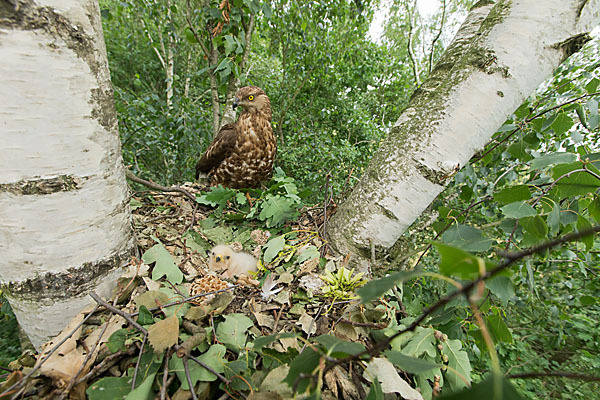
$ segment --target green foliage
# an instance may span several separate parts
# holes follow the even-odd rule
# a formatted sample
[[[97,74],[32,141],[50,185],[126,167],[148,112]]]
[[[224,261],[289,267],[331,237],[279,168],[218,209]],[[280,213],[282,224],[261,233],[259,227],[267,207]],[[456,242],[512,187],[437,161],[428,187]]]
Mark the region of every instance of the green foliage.
[[[331,297],[334,299],[341,299],[345,300],[355,298],[357,297],[355,293],[356,289],[368,282],[362,278],[364,274],[360,273],[354,274],[354,269],[349,270],[342,266],[335,274],[328,270],[325,270],[325,274],[321,276],[321,277],[326,284],[322,291],[324,297]]]
[[[298,189],[293,178],[287,177],[280,168],[276,168],[274,176],[266,190],[240,190],[224,188],[220,185],[197,197],[197,203],[214,206],[218,206],[218,211],[222,213],[229,204],[236,210],[226,215],[229,219],[256,219],[264,223],[267,228],[280,227],[289,221],[296,219],[299,215],[299,210],[303,205],[300,195],[304,196]],[[250,204],[244,194],[259,197]]]
[[[272,99],[274,129],[278,138],[278,171],[266,190],[239,191],[219,187],[199,197],[198,202],[216,207],[219,217],[201,221],[201,234],[188,232],[183,240],[199,252],[208,249],[212,242],[230,242],[244,237],[244,231],[222,226],[221,221],[244,221],[271,229],[275,235],[263,248],[263,261],[276,271],[295,270],[300,263],[319,256],[317,247],[301,250],[303,242],[285,229],[306,201],[344,192],[354,185],[416,86],[414,73],[407,59],[407,24],[414,24],[412,49],[423,48],[417,52],[416,69],[422,80],[429,72],[428,44],[424,38],[436,35],[442,16],[440,11],[427,20],[393,1],[380,44],[368,39],[366,33],[373,15],[374,1],[290,2],[231,1],[230,23],[223,23],[219,34],[211,31],[225,21],[217,1],[195,3],[190,17],[201,36],[196,38],[187,23],[185,2],[173,1],[169,10],[164,2],[103,0],[101,6],[125,161],[138,173],[163,183],[190,180],[195,162],[210,141],[213,124],[210,74],[215,78],[220,105],[233,79],[263,87]],[[411,232],[412,250],[423,251],[423,244],[434,242],[433,250],[423,256],[416,270],[397,271],[357,289],[364,304],[382,296],[392,315],[409,315],[403,320],[392,322],[384,334],[388,336],[410,324],[421,312],[458,286],[499,264],[505,251],[523,249],[600,222],[599,127],[597,41],[557,69],[555,77],[516,110],[494,136],[490,144],[456,175],[455,180],[432,206],[435,219],[431,231]],[[516,263],[505,276],[497,276],[478,287],[474,302],[494,342],[503,371],[553,370],[596,371],[599,367],[597,322],[600,317],[597,272],[599,245],[591,235],[575,243],[553,249]],[[456,298],[431,314],[416,331],[398,336],[384,355],[397,368],[410,373],[426,399],[432,396],[431,384],[439,375],[444,395],[450,398],[509,398],[594,398],[594,386],[558,379],[501,381],[502,395],[494,389],[494,380],[487,377],[491,365],[482,330],[465,298]],[[299,354],[296,349],[282,353],[268,346],[275,337],[252,337],[243,321],[228,320],[218,321],[215,333],[226,346],[203,344],[201,357],[229,377],[253,373],[256,357],[262,357],[268,367],[289,366],[286,383],[298,383],[298,392],[311,387],[311,379],[299,379],[302,373],[315,374],[323,356],[343,356],[360,350],[353,344],[319,336]],[[181,281],[160,243],[143,255],[146,262],[157,262],[152,277]],[[246,71],[238,68],[245,46],[242,19],[256,12],[256,23]],[[161,44],[174,44],[175,77],[169,82],[155,51]],[[108,344],[116,349],[139,337],[122,330]],[[450,38],[449,27],[432,46],[434,62]],[[194,379],[212,381],[215,376],[191,362]],[[376,378],[367,398],[383,399],[383,387]],[[471,5],[468,1],[448,2],[448,16]],[[217,60],[204,56],[201,44],[216,49]],[[174,364],[182,387],[188,387],[181,364]],[[225,361],[226,348],[239,354],[240,360]],[[448,395],[449,390],[461,390],[467,380],[476,382],[471,389]],[[141,304],[139,321],[153,323]],[[176,88],[169,104],[165,92],[171,84]],[[173,289],[160,288],[166,297],[177,297]],[[128,378],[113,381],[115,390]],[[429,279],[440,272],[445,281]]]
[[[16,318],[8,302],[0,292],[0,366],[8,367],[8,364],[19,356],[21,352],[21,348],[19,340],[18,325]]]
[[[177,284],[182,282],[183,278],[183,274],[175,263],[171,255],[160,241],[157,240],[158,243],[146,251],[142,256],[142,260],[147,264],[156,263],[153,269],[152,275],[152,279],[158,279],[164,276],[172,283]]]

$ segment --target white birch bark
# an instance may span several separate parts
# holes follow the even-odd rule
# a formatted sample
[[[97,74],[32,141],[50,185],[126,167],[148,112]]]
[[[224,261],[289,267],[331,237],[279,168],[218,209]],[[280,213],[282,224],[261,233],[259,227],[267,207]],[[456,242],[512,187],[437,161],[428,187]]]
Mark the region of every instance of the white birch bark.
[[[343,254],[353,253],[355,263],[363,270],[368,269],[371,245],[380,253],[388,250],[444,188],[458,170],[465,165],[474,154],[485,145],[510,114],[532,93],[573,50],[571,45],[584,38],[581,34],[588,32],[600,22],[600,0],[501,0],[495,3],[484,1],[474,8],[428,79],[414,95],[378,151],[356,188],[332,218],[328,228],[328,237],[334,249]]]
[[[92,289],[102,296],[108,296],[134,251],[127,192],[111,86],[98,6],[94,0],[20,0],[5,3],[0,12],[0,159],[0,282],[22,328],[37,348],[50,337],[60,332],[69,320],[92,301],[87,295]]]

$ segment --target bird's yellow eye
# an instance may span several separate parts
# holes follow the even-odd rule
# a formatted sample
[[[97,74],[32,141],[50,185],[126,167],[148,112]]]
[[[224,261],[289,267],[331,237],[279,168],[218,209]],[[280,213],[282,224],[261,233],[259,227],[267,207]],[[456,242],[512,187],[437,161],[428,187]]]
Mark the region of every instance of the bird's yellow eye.
[[[253,97],[255,96],[251,95],[247,98],[251,101],[255,98]]]

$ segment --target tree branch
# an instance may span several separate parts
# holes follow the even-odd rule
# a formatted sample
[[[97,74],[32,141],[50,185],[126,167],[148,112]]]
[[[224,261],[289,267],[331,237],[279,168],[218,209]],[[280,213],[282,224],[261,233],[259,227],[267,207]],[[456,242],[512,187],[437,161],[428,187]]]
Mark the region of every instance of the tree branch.
[[[185,189],[177,186],[173,186],[169,187],[163,186],[148,180],[143,179],[138,177],[129,170],[126,170],[126,177],[132,181],[139,183],[150,188],[164,192],[174,192],[181,193],[184,195],[195,204],[196,202],[196,197],[191,193]]]
[[[480,283],[496,275],[504,270],[517,261],[521,259],[546,250],[568,242],[575,241],[598,232],[600,232],[600,225],[596,225],[588,229],[571,233],[536,246],[514,253],[508,253],[504,255],[505,261],[500,264],[491,270],[484,273],[478,278],[465,285],[460,289],[453,292],[439,300],[438,302],[425,309],[422,314],[407,327],[395,333],[391,336],[379,342],[369,349],[348,357],[329,363],[324,370],[325,373],[336,366],[360,359],[364,356],[374,357],[382,351],[397,337],[407,332],[412,331],[418,327],[430,314],[442,307],[458,296],[469,292]]]

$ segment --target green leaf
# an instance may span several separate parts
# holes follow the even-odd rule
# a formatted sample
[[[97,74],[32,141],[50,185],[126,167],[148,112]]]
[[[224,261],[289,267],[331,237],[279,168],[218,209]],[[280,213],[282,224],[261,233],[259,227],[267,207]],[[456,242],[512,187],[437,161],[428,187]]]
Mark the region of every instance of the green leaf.
[[[315,259],[320,257],[320,254],[318,250],[315,246],[311,245],[303,249],[301,253],[298,257],[297,263],[301,263],[307,260]]]
[[[410,357],[418,357],[425,354],[432,358],[436,356],[436,349],[435,345],[437,340],[435,337],[435,332],[433,328],[421,328],[416,330],[416,334],[412,336],[406,345],[402,348],[401,353]]]
[[[280,236],[273,238],[268,241],[265,247],[264,257],[264,261],[267,263],[271,262],[278,255],[280,251],[282,251],[285,245],[285,240],[284,236]]]
[[[183,274],[176,265],[172,256],[163,245],[163,244],[159,242],[144,253],[141,259],[147,264],[156,263],[152,271],[152,279],[157,280],[164,276],[172,283],[177,284],[183,282]]]
[[[145,376],[143,382],[139,385],[125,397],[125,400],[145,400],[149,398],[152,398],[154,393],[152,389],[154,381],[156,375],[156,371]]]
[[[314,339],[315,341],[325,347],[329,355],[335,358],[341,358],[360,353],[366,349],[363,344],[355,342],[350,342],[344,341],[334,336],[330,335],[322,335]]]
[[[221,322],[217,327],[216,334],[217,339],[222,343],[226,345],[228,349],[238,352],[245,347],[247,337],[246,332],[250,327],[254,325],[252,321],[246,316],[244,314],[234,313],[225,316],[225,321]]]
[[[216,186],[210,192],[197,195],[196,200],[198,203],[213,206],[219,206],[220,209],[226,206],[227,202],[236,196],[236,191],[232,189],[225,188],[221,185]]]
[[[584,306],[587,306],[596,304],[597,300],[596,298],[588,295],[584,295],[579,298],[580,303]]]
[[[149,325],[154,323],[154,320],[152,314],[147,310],[149,309],[145,306],[143,305],[139,307],[139,313],[137,318],[137,322],[141,325]]]
[[[389,350],[384,353],[384,356],[396,366],[402,370],[406,372],[414,374],[418,374],[432,370],[437,369],[441,367],[441,365],[424,360],[420,358],[411,357],[394,350]]]
[[[129,336],[129,329],[123,328],[114,332],[109,338],[107,345],[108,349],[113,353],[114,353],[120,350],[126,350],[127,346],[126,347],[125,342]]]
[[[513,340],[512,335],[508,328],[502,319],[499,315],[490,315],[487,319],[487,324],[496,339],[503,342],[508,343],[512,343]]]
[[[127,377],[106,377],[95,382],[88,387],[86,391],[87,397],[89,400],[124,399],[131,390],[131,378]]]
[[[295,207],[296,204],[293,199],[277,195],[275,196],[269,196],[266,201],[262,205],[262,209],[259,215],[259,220],[266,222],[268,228],[279,226],[288,221],[297,217],[298,213]]]
[[[506,188],[494,194],[493,196],[496,201],[501,204],[508,204],[514,202],[525,200],[529,200],[531,197],[531,193],[528,186],[524,185],[518,185]]]
[[[233,235],[231,227],[227,226],[217,226],[210,229],[202,229],[202,234],[214,243],[217,244],[223,244],[232,242]]]
[[[460,340],[454,339],[456,340],[448,340],[442,343],[444,354],[448,356],[448,369],[444,375],[445,379],[445,387],[447,387],[453,391],[466,387],[467,385],[463,379],[466,379],[467,383],[471,381],[471,365],[467,353],[461,349],[462,345]]]
[[[594,199],[593,200],[588,206],[588,211],[590,215],[595,221],[600,223],[600,198],[596,195],[594,195]]]
[[[518,201],[509,204],[501,208],[501,210],[506,217],[511,218],[519,218],[538,215],[533,207],[525,201]]]
[[[462,279],[471,279],[479,276],[480,270],[480,265],[484,266],[486,270],[493,266],[482,259],[460,249],[441,243],[434,243],[434,244],[441,256],[441,261],[439,267],[441,274],[448,276],[456,276]]]
[[[552,236],[556,235],[558,233],[560,226],[560,205],[556,203],[555,203],[553,208],[552,210],[549,214],[547,218],[547,222],[550,234]]]
[[[575,107],[577,114],[582,125],[588,129],[590,129],[588,125],[587,124],[587,120],[586,116],[585,111],[581,105],[580,104],[576,104]]]
[[[573,196],[582,195],[595,192],[600,186],[600,180],[594,176],[584,171],[572,172],[572,171],[583,168],[583,164],[579,162],[571,164],[558,165],[553,168],[552,176],[554,180],[559,180],[555,185],[564,196]],[[597,174],[599,171],[594,167],[590,165],[586,167]]]
[[[546,238],[548,233],[548,228],[543,218],[538,215],[531,217],[525,217],[520,219],[519,223],[523,228],[526,231],[538,238]]]
[[[492,293],[499,298],[502,303],[506,305],[508,301],[515,295],[514,287],[512,282],[509,277],[505,276],[497,276],[493,278],[485,281],[485,284]]]
[[[220,344],[214,344],[203,354],[196,358],[211,368],[216,372],[223,373],[225,369],[225,365],[227,361],[225,358],[226,348]],[[192,385],[195,385],[197,381],[210,382],[217,380],[217,376],[189,358],[188,364]],[[184,390],[190,390],[186,376],[182,358],[180,358],[174,353],[169,361],[169,369],[171,372],[175,372],[181,384],[181,388]]]
[[[372,384],[367,397],[366,396],[366,400],[384,400],[384,395],[382,389],[381,384],[379,380],[375,379]]]
[[[357,290],[357,294],[361,297],[361,302],[364,304],[380,297],[386,292],[394,287],[398,283],[423,275],[425,271],[417,270],[411,271],[402,271],[393,273],[385,277],[369,282]]]
[[[531,169],[539,169],[544,168],[551,165],[563,164],[567,164],[575,162],[578,158],[576,154],[572,153],[562,152],[556,152],[558,153],[549,154],[536,158],[531,162]]]
[[[562,136],[573,126],[574,122],[572,118],[565,113],[560,112],[557,116],[551,126],[558,137]]]
[[[290,364],[289,372],[287,376],[284,380],[290,387],[294,387],[297,382],[296,393],[303,393],[306,389],[310,381],[310,377],[317,367],[318,367],[321,355],[310,347],[306,347]],[[309,378],[305,378],[298,381],[300,374],[306,374]]]
[[[577,219],[577,223],[576,225],[577,231],[584,231],[589,229],[592,228],[592,224],[585,218],[580,215],[579,215]],[[586,251],[590,251],[594,244],[594,236],[595,235],[591,234],[580,239],[580,241],[584,243],[586,247]]]
[[[460,248],[467,251],[485,251],[489,250],[494,240],[485,238],[480,230],[470,226],[461,224],[455,224],[442,235],[441,240],[454,247]]]
[[[237,42],[235,38],[231,35],[225,35],[224,37],[225,43],[224,41],[225,55],[227,56],[234,51],[237,47]]]

